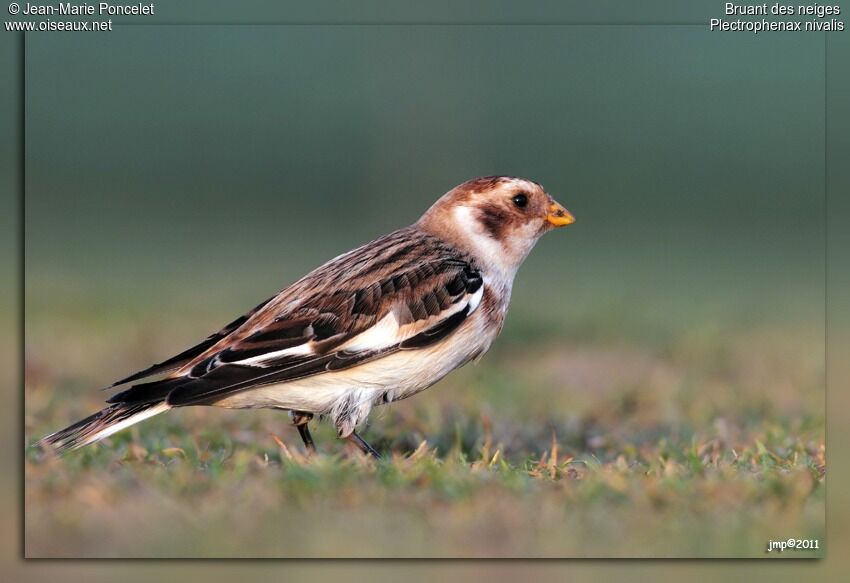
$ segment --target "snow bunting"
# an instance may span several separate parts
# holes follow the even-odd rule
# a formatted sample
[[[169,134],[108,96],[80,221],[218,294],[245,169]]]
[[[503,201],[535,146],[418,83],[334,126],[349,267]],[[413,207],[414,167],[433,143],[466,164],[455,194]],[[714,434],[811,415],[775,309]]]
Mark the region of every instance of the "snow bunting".
[[[429,387],[454,370],[484,354],[502,328],[516,271],[540,237],[548,231],[574,222],[573,216],[534,182],[516,177],[496,176],[469,180],[446,193],[414,224],[377,239],[328,262],[184,352],[111,384],[111,388],[165,374],[161,379],[135,384],[108,399],[109,407],[39,441],[40,446],[62,451],[87,445],[176,406],[206,405],[230,408],[270,408],[288,410],[307,448],[315,449],[307,425],[314,415],[328,416],[340,436],[351,441],[367,454],[378,455],[355,431],[374,407],[411,396]]]

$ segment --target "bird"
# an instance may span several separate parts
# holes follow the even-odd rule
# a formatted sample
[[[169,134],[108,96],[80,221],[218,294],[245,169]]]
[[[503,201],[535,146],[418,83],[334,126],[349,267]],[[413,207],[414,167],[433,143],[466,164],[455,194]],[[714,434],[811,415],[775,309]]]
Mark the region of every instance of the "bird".
[[[40,440],[35,445],[60,454],[98,441],[139,422],[180,406],[212,406],[235,409],[271,408],[287,411],[308,453],[317,451],[308,426],[315,417],[330,419],[339,437],[352,443],[368,456],[381,457],[357,432],[373,408],[416,395],[456,369],[481,358],[502,330],[516,272],[541,236],[576,219],[537,182],[513,176],[488,176],[465,181],[444,194],[413,224],[380,237],[326,262],[258,306],[179,354],[112,383],[108,388],[124,388],[106,400],[106,408]]]

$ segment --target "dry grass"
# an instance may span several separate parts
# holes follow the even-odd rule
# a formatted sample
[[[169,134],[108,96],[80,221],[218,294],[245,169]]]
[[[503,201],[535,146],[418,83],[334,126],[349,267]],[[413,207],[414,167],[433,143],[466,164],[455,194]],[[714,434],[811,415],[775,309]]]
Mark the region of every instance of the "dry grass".
[[[822,347],[817,336],[776,326],[712,325],[646,342],[628,338],[566,339],[538,330],[510,331],[479,366],[464,369],[423,395],[375,413],[365,436],[389,457],[377,463],[345,448],[324,425],[314,430],[322,454],[309,460],[283,414],[270,411],[232,412],[201,408],[173,412],[61,459],[42,459],[30,450],[26,460],[26,551],[28,556],[308,556],[315,557],[532,556],[763,556],[768,539],[819,538],[823,550],[825,472]],[[67,342],[73,329],[54,322],[32,325],[27,381],[26,428],[29,441],[99,407],[103,394],[89,389],[126,370],[181,340],[96,326],[86,347]],[[136,338],[114,352],[115,337]],[[98,356],[107,352],[118,357],[105,366]]]

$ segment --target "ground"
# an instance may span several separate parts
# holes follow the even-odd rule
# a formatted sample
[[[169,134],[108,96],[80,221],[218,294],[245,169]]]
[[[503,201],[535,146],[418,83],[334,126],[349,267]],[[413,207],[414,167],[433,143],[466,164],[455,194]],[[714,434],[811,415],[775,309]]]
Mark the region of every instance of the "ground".
[[[25,458],[25,548],[27,556],[145,557],[149,556],[352,557],[596,557],[765,556],[769,540],[818,539],[821,551],[785,551],[784,557],[820,556],[824,549],[825,462],[822,339],[802,328],[789,335],[788,324],[729,319],[647,332],[646,326],[611,325],[619,316],[607,309],[572,323],[570,335],[545,323],[517,319],[480,364],[462,369],[422,395],[374,412],[363,435],[386,456],[376,463],[337,440],[328,424],[313,423],[320,454],[308,459],[284,412],[195,408],[171,412],[61,459],[44,458],[29,448]],[[85,344],[71,342],[75,322],[36,317],[28,337],[38,339],[38,350],[28,349],[25,430],[29,442],[97,409],[106,395],[91,388],[159,356],[201,330],[209,315],[187,314],[194,327],[176,335],[161,322],[145,320],[127,332],[133,313],[117,323],[107,312],[102,318],[81,314],[93,332]]]

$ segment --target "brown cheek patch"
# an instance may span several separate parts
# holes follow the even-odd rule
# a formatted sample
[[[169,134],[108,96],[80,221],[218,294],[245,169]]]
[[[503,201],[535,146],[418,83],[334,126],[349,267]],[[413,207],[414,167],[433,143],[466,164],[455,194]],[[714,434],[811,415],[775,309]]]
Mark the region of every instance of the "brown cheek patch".
[[[478,208],[478,219],[487,234],[494,239],[501,240],[504,232],[507,227],[510,219],[508,213],[495,205],[488,205]]]

